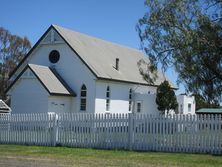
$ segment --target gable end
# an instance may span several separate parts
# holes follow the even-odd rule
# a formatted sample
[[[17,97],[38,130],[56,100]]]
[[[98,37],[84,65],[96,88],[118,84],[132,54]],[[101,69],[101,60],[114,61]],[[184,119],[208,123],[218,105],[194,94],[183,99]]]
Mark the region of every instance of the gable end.
[[[21,61],[9,75],[9,81],[11,78],[18,69],[25,61],[31,54],[40,43],[46,36],[51,29],[52,28],[52,24],[46,31],[35,44],[26,55]],[[21,71],[20,75],[22,73]]]
[[[81,57],[74,49],[67,41],[58,31],[55,27],[53,27],[53,24],[52,26],[55,31],[55,32],[59,34],[60,36],[65,42],[69,47],[78,57],[84,64],[85,65],[86,65],[88,69],[92,72],[95,77],[98,78],[97,74],[92,70],[89,66]]]
[[[77,56],[87,67],[93,74],[97,79],[99,77],[96,74],[88,65],[79,55],[67,41],[56,29],[52,24],[47,30],[41,37],[37,42],[31,49],[27,54],[16,67],[9,75],[9,81],[11,78],[19,68],[31,54],[40,43],[41,41],[45,39],[46,36],[50,31],[52,29],[57,33],[62,40],[64,40],[64,41],[69,47]],[[7,88],[6,93],[8,90]]]

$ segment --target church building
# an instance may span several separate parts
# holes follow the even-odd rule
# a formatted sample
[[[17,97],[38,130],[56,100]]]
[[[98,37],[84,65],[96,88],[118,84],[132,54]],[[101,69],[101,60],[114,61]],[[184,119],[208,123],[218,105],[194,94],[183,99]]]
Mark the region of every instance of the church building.
[[[142,113],[159,114],[155,101],[155,95],[157,86],[166,79],[160,70],[157,73],[157,78],[153,85],[146,82],[142,76],[138,66],[139,61],[143,61],[149,64],[149,59],[139,50],[130,48],[89,36],[55,25],[51,25],[29,52],[27,55],[12,73],[10,76],[11,84],[7,90],[7,94],[11,97],[11,105],[12,113],[41,113],[46,112],[50,113],[67,112],[100,113],[126,113],[135,112]]]

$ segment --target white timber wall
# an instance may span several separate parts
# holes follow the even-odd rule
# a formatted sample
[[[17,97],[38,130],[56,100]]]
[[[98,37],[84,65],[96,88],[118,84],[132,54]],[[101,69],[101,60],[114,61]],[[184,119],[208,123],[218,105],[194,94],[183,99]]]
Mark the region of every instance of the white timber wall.
[[[156,98],[156,94],[145,94],[135,93],[135,94],[134,111],[137,112],[137,104],[138,102],[141,103],[141,112],[142,114],[146,114],[159,115],[160,113],[158,109],[157,108],[156,101],[155,103]]]
[[[55,68],[60,75],[77,95],[77,97],[72,98],[71,102],[69,103],[71,104],[70,109],[72,112],[79,112],[80,110],[80,91],[82,84],[85,84],[87,88],[87,103],[86,112],[94,112],[95,106],[95,78],[93,74],[71,49],[63,42],[65,41],[59,41],[52,43],[47,43],[43,41],[39,44],[39,45],[33,52],[24,64],[24,65],[20,67],[15,76],[18,75],[21,70],[25,67],[25,65],[29,63],[34,64],[47,66]],[[55,64],[50,63],[49,58],[48,59],[49,54],[52,50],[56,50],[59,51],[60,55],[60,60]],[[49,34],[51,33],[50,31]]]
[[[143,107],[142,105],[143,113],[156,113],[156,107],[155,98],[156,88],[154,87],[148,86],[136,85],[128,83],[115,82],[109,81],[101,81],[101,80],[96,82],[96,91],[95,108],[95,112],[98,113],[128,113],[132,112],[133,107],[135,111],[135,106],[137,101],[143,101]],[[110,110],[106,112],[106,91],[108,85],[110,88]],[[130,112],[129,109],[129,90],[132,89],[132,95],[133,93],[132,100],[132,109]]]
[[[44,45],[38,50],[30,61],[30,63],[35,64],[44,65],[52,67],[54,67],[60,75],[75,92],[77,95],[77,97],[73,98],[72,102],[71,111],[75,112],[79,112],[80,110],[80,92],[82,84],[85,84],[87,88],[87,103],[86,112],[93,112],[94,107],[95,87],[95,78],[93,75],[86,66],[70,48],[65,44],[55,44],[53,45]],[[58,50],[60,54],[60,60],[55,64],[51,64],[48,58],[49,53],[54,49]]]
[[[48,102],[48,112],[51,113],[58,113],[71,112],[71,105],[72,105],[71,103],[73,98],[72,97],[56,96],[50,96]]]
[[[13,113],[40,113],[47,112],[48,110],[48,98],[49,94],[48,93],[38,80],[34,77],[25,77],[25,72],[12,88],[10,92],[11,96],[11,108]]]
[[[106,113],[104,112],[113,113],[129,113],[129,91],[131,87],[131,85],[130,84],[118,83],[106,81],[97,81],[96,84],[96,91],[95,108],[95,112],[98,113]],[[106,94],[107,86],[111,87],[110,88],[110,110],[108,111],[106,111]]]

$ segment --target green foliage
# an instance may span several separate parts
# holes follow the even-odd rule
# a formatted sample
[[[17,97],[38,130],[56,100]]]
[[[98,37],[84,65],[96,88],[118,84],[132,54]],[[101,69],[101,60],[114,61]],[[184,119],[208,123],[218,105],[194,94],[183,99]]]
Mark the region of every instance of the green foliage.
[[[195,96],[196,110],[198,110],[202,108],[218,108],[221,106],[218,104],[211,104],[204,100],[204,98],[199,95],[197,95],[193,94],[194,98]]]
[[[139,21],[137,28],[143,49],[149,57],[152,65],[157,67],[160,63],[164,70],[173,66],[177,72],[179,77],[178,79],[178,83],[184,83],[187,91],[201,96],[210,104],[216,104],[221,101],[222,89],[222,16],[222,0],[211,0],[207,1],[195,0],[148,0],[144,3],[148,10],[143,17]]]
[[[31,47],[31,43],[29,41],[25,36],[24,38],[14,35],[13,35],[7,30],[2,27],[0,27],[0,98],[5,98],[4,90],[8,87],[9,83],[8,78],[9,74],[18,64],[24,57]]]
[[[156,102],[156,103],[158,106],[158,110],[160,110],[162,114],[164,114],[166,110],[168,115],[169,110],[176,110],[178,106],[178,105],[176,97],[174,90],[170,87],[170,85],[168,81],[165,81],[159,85],[157,89]]]

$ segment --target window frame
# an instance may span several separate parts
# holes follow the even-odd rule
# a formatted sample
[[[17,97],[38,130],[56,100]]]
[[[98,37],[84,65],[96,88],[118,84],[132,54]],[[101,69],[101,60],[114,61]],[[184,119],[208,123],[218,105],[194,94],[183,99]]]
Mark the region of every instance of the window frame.
[[[142,111],[142,101],[137,101],[136,104],[136,112],[139,113],[143,112]],[[138,111],[138,104],[140,104],[139,112]]]
[[[110,86],[107,86],[106,89],[106,111],[110,111],[110,95],[111,91],[110,90]]]
[[[87,109],[87,88],[85,84],[84,83],[81,87],[80,94],[80,111],[86,111]]]
[[[132,111],[132,88],[130,88],[129,91],[129,102],[128,111]]]
[[[60,57],[60,52],[57,50],[53,50],[51,51],[50,52],[48,58],[50,62],[50,63],[55,64],[59,62],[61,55]]]

